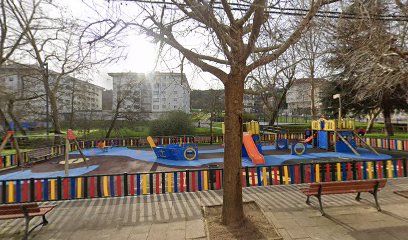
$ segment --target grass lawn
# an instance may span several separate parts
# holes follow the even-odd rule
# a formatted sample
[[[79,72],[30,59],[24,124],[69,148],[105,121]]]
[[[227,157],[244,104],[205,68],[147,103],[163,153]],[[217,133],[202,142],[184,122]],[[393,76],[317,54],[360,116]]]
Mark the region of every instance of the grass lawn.
[[[210,133],[210,128],[195,128],[194,134],[201,135],[209,135]],[[222,129],[219,127],[214,128],[213,126],[213,135],[222,135]]]
[[[136,129],[125,128],[117,129],[113,129],[110,135],[110,138],[115,138],[134,137],[141,137],[148,136],[149,134],[149,128],[147,127],[139,127]],[[108,130],[92,129],[89,133],[85,133],[85,135],[83,131],[77,131],[75,132],[78,138],[81,139],[100,139],[105,138],[107,131]]]

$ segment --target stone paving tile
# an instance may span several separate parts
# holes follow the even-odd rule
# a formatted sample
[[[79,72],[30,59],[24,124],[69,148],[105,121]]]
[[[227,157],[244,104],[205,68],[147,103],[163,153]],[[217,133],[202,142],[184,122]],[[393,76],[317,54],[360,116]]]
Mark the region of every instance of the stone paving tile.
[[[198,219],[196,220],[188,221],[186,224],[186,235],[185,235],[187,239],[189,238],[193,238],[191,239],[206,237],[205,228],[204,223],[202,219]]]

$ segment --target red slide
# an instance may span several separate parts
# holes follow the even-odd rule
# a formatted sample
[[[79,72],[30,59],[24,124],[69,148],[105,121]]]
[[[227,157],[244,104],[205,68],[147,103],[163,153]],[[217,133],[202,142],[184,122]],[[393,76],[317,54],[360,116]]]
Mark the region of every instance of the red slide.
[[[244,132],[243,135],[243,143],[248,154],[248,155],[252,161],[255,165],[264,164],[265,164],[264,156],[261,154],[259,152],[254,141],[253,140],[251,135],[246,132]]]
[[[312,140],[314,136],[313,135],[309,137],[302,142],[307,143],[308,143]]]

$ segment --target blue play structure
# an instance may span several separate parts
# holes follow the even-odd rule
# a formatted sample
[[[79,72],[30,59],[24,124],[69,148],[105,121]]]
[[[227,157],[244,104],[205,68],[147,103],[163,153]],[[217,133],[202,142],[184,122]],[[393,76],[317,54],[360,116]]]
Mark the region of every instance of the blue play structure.
[[[317,121],[312,121],[312,130],[313,146],[323,149],[328,150],[333,146],[335,152],[346,153],[352,153],[358,156],[361,154],[357,148],[356,139],[360,138],[360,143],[365,145],[370,151],[379,156],[379,153],[364,141],[358,135],[354,130],[355,129],[354,120],[350,119],[327,120],[323,117]]]
[[[283,150],[288,149],[288,139],[277,139],[275,143],[275,146],[277,150]]]
[[[193,144],[171,144],[167,145],[160,145],[155,148],[154,149],[154,154],[155,152],[157,158],[167,159],[172,160],[197,160],[198,158],[198,151],[197,147]]]
[[[307,154],[308,147],[307,143],[303,142],[297,142],[296,144],[294,141],[291,145],[291,154],[294,155],[302,155]]]
[[[340,136],[341,136],[349,143],[352,148],[356,149],[357,147],[357,146],[354,134],[353,132],[345,131],[339,131],[336,133]],[[339,152],[349,153],[353,153],[353,152],[349,146],[348,147],[344,141],[336,141],[336,151]]]

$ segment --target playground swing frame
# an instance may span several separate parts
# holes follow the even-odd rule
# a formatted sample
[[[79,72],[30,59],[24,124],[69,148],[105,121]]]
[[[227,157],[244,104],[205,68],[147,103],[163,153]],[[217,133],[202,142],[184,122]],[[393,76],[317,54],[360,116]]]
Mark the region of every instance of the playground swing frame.
[[[56,137],[60,137],[65,138],[65,143],[64,162],[65,160],[64,167],[64,174],[67,178],[69,175],[69,157],[70,145],[71,141],[68,136],[68,132],[67,134],[41,135],[41,134],[37,135],[26,135],[28,136],[20,135],[14,135],[14,131],[8,131],[2,142],[0,146],[0,155],[7,143],[11,138],[13,138],[12,145],[15,150],[16,150],[16,154],[18,165],[18,166],[22,166],[21,158],[20,156],[21,152],[19,147],[18,140],[19,138],[38,137],[43,138]],[[85,163],[88,169],[89,165],[85,156],[76,138],[72,139]]]

